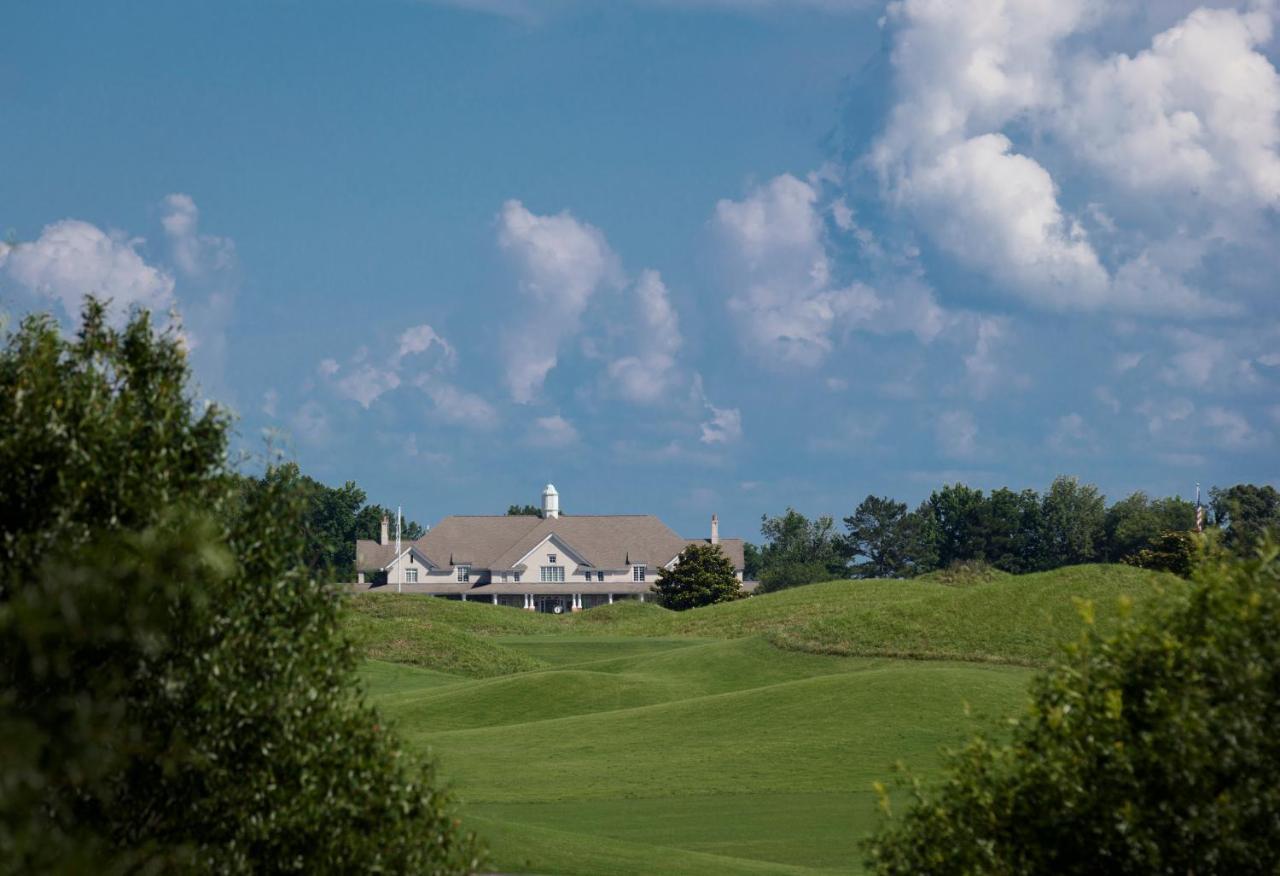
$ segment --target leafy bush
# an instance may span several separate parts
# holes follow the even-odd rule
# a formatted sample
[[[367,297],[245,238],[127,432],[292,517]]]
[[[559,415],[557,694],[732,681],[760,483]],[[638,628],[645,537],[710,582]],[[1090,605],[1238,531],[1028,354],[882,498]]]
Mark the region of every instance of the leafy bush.
[[[227,418],[213,406],[198,412],[188,394],[185,355],[173,336],[157,335],[143,314],[118,331],[107,325],[101,305],[90,302],[78,339],[68,342],[48,318],[28,319],[0,353],[0,541],[6,554],[0,589],[0,872],[320,872],[375,871],[462,873],[476,867],[474,841],[460,832],[428,769],[407,762],[353,687],[355,657],[339,631],[341,599],[302,568],[301,501],[281,485],[238,505],[225,464]]]
[[[1184,577],[1189,577],[1194,567],[1198,548],[1196,535],[1189,531],[1167,531],[1154,538],[1150,545],[1122,558],[1122,562],[1138,567],[1159,571],[1166,571]]]
[[[1139,621],[1131,617],[1111,636],[1088,635],[1071,648],[1061,664],[1036,681],[1029,715],[1015,723],[1009,743],[980,738],[952,757],[947,778],[937,788],[914,784],[906,813],[889,821],[868,847],[868,863],[876,873],[993,874],[1055,873],[1274,874],[1280,861],[1280,741],[1280,565],[1274,545],[1247,561],[1208,560],[1197,569],[1187,600],[1166,605]],[[1093,606],[1083,602],[1081,612],[1089,621]]]
[[[677,611],[738,599],[744,595],[732,564],[717,544],[691,544],[682,551],[674,568],[661,570],[654,587],[662,606]]]

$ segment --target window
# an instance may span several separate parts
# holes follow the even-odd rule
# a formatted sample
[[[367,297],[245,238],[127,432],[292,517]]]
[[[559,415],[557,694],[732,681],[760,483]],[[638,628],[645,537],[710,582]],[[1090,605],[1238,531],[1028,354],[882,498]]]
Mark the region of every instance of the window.
[[[540,581],[546,583],[559,583],[565,581],[565,568],[562,566],[542,566],[540,570],[541,574]]]
[[[513,573],[513,578],[514,582],[519,583],[521,580],[521,574],[522,573],[518,572]]]
[[[414,568],[409,568],[405,570],[405,577],[404,579],[405,583],[418,583],[418,569]]]
[[[633,565],[633,581],[642,582],[646,580],[646,573],[647,569],[646,565],[641,564],[637,565]]]
[[[600,582],[604,582],[605,578],[605,572],[599,571],[597,574],[597,580]]]
[[[465,583],[469,582],[471,568],[470,564],[460,564],[456,567],[457,571],[457,581]]]
[[[552,553],[548,555],[548,562],[551,564],[557,564],[557,554]]]
[[[501,573],[501,581],[506,582],[508,579],[508,574],[504,572],[505,573]]]

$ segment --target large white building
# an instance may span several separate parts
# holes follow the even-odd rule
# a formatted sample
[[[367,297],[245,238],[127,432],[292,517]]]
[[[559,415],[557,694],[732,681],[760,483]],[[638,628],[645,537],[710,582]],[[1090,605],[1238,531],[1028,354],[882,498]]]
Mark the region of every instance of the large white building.
[[[542,493],[542,516],[447,516],[418,540],[402,542],[398,553],[384,517],[380,540],[357,540],[356,561],[360,589],[413,592],[549,612],[568,612],[625,599],[645,599],[661,569],[670,568],[688,544],[718,544],[743,580],[743,540],[719,538],[717,517],[712,515],[708,539],[682,538],[653,515],[562,516],[559,512],[559,494],[549,483]]]

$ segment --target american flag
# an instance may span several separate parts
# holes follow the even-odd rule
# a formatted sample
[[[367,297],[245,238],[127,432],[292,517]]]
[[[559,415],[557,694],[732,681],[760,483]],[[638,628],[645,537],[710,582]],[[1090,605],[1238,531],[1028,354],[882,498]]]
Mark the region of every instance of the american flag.
[[[1204,516],[1204,507],[1201,503],[1200,494],[1200,486],[1197,482],[1196,489],[1195,518],[1196,532],[1203,532]]]

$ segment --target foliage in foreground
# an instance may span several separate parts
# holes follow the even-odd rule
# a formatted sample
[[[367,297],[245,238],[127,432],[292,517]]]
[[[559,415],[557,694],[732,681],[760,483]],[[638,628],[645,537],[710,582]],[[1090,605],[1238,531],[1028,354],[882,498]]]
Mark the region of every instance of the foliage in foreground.
[[[868,844],[868,865],[882,874],[1018,874],[1035,873],[1230,874],[1275,873],[1280,860],[1280,737],[1280,568],[1276,547],[1269,546],[1253,559],[1231,562],[1212,560],[1198,567],[1188,600],[1170,604],[1143,619],[1128,619],[1113,636],[1088,635],[1070,649],[1064,662],[1036,681],[1029,715],[1015,724],[1011,742],[1001,744],[981,737],[953,756],[946,780],[937,788],[914,785],[911,806]],[[1093,607],[1085,602],[1080,609],[1088,621]]]
[[[717,544],[691,544],[681,552],[674,568],[661,570],[654,586],[661,606],[678,611],[739,599],[744,595],[732,563]]]
[[[465,872],[475,867],[474,840],[458,831],[447,796],[433,789],[431,772],[407,761],[353,688],[355,656],[341,635],[339,596],[305,571],[300,498],[277,483],[240,505],[225,464],[227,419],[215,406],[194,413],[184,353],[171,335],[157,335],[144,314],[115,331],[91,300],[78,338],[68,342],[48,318],[29,318],[0,351],[0,539],[5,551],[0,603],[0,872]]]

